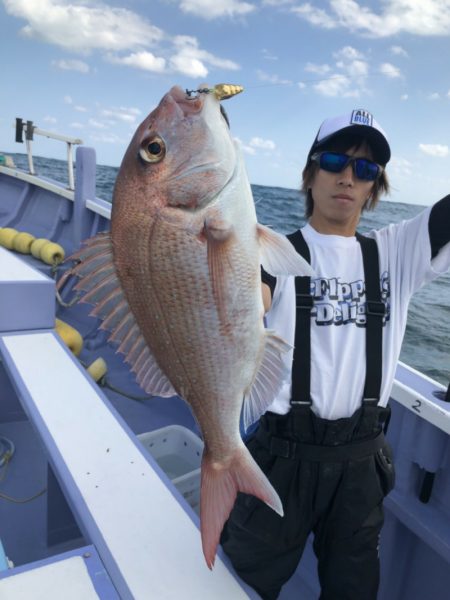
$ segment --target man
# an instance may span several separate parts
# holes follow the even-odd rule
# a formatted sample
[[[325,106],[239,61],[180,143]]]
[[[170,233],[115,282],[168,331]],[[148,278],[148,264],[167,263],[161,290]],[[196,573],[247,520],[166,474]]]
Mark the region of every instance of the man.
[[[296,570],[309,534],[313,531],[322,600],[375,600],[379,583],[378,541],[383,521],[383,499],[395,484],[391,452],[382,432],[389,419],[388,401],[406,325],[409,298],[423,284],[450,267],[450,197],[445,198],[413,219],[361,236],[355,232],[363,210],[375,208],[381,194],[390,190],[385,170],[391,153],[385,133],[369,112],[357,109],[347,114],[323,122],[310,150],[303,173],[303,190],[306,194],[307,225],[288,238],[310,263],[317,275],[316,279],[263,276],[263,294],[268,328],[275,330],[296,349],[286,360],[289,376],[248,442],[249,449],[278,492],[285,510],[283,519],[255,497],[240,493],[222,536],[222,544],[238,573],[267,600],[277,599],[282,586]]]

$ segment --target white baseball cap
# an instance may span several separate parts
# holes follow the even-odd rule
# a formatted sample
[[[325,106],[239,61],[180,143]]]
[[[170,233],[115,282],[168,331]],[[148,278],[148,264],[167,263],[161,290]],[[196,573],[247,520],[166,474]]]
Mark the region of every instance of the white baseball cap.
[[[349,113],[339,116],[327,119],[321,125],[308,155],[308,160],[313,153],[319,150],[331,139],[336,137],[344,133],[360,133],[367,138],[374,153],[374,159],[382,165],[386,165],[391,156],[390,146],[384,131],[374,118],[372,114],[364,109],[355,109]]]

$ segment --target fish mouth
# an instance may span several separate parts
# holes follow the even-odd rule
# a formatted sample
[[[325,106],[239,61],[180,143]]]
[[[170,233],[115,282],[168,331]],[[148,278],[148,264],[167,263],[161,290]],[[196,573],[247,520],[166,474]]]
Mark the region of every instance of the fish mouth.
[[[237,176],[239,160],[236,160],[229,176],[221,187],[211,196],[206,195],[201,199],[197,200],[194,204],[184,204],[180,203],[172,206],[177,208],[186,210],[194,213],[199,212],[206,207],[210,207],[217,203],[221,195]],[[187,175],[197,174],[203,172],[211,171],[215,168],[217,163],[211,163],[207,163],[196,165],[177,175],[171,178],[171,181],[183,178]]]
[[[188,168],[184,168],[190,163],[189,159],[183,163],[179,166],[177,170],[171,178],[171,181],[175,181],[191,175],[209,171],[216,169],[220,166],[220,162],[213,162],[201,163],[197,165],[192,166]]]
[[[188,95],[187,90],[183,90],[180,86],[173,86],[166,96],[167,100],[173,101],[181,112],[180,116],[186,117],[190,115],[198,113],[202,111],[205,101],[206,94],[200,93],[196,96]]]

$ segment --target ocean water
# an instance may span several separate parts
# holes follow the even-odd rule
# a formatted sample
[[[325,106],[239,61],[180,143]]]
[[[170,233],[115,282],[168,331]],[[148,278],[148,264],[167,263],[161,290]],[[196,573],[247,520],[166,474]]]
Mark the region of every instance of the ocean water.
[[[450,273],[446,273],[420,289],[413,297],[410,304],[406,331],[401,353],[400,360],[417,369],[447,386],[450,380]],[[252,188],[259,221],[282,233],[289,233],[304,224],[304,206],[298,191],[284,188],[253,185]],[[425,208],[418,205],[381,201],[375,211],[366,213],[362,217],[359,229],[362,233],[371,229],[379,229],[389,224],[413,217]],[[66,162],[35,156],[34,161],[36,173],[60,181],[67,181]],[[114,167],[97,165],[97,197],[111,201],[113,188],[118,169]],[[18,167],[27,168],[26,155],[14,154],[13,159]]]

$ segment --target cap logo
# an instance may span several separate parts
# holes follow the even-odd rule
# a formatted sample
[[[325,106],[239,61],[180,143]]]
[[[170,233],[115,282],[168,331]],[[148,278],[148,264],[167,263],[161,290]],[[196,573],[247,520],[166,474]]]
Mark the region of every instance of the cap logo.
[[[372,126],[373,118],[372,114],[367,111],[362,109],[352,111],[351,119],[350,123],[359,125]]]

